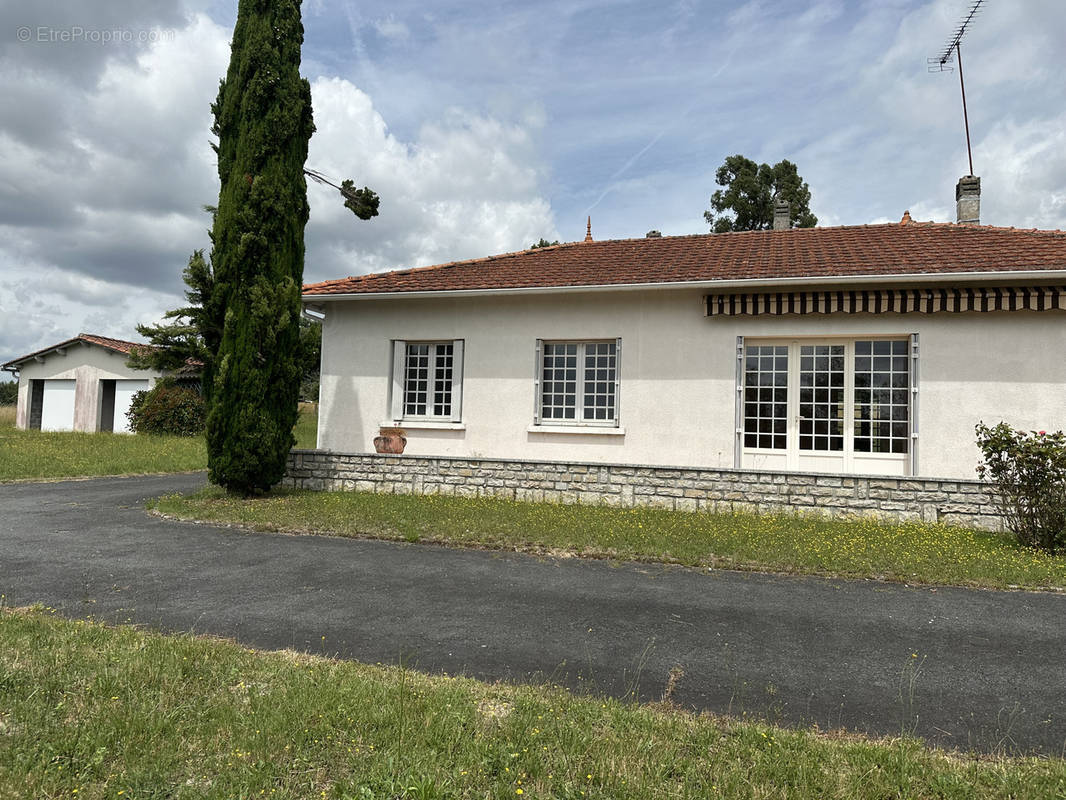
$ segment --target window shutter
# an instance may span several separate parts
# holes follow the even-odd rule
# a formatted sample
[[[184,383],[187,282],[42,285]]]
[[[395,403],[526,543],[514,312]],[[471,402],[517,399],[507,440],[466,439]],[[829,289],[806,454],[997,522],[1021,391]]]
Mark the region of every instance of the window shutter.
[[[534,383],[534,424],[538,425],[541,424],[541,384],[542,362],[543,339],[536,339],[535,352]]]
[[[453,347],[452,383],[451,389],[452,405],[452,412],[451,421],[459,423],[462,419],[462,398],[464,377],[463,373],[464,363],[464,340],[454,340]]]
[[[406,342],[398,340],[393,341],[392,364],[391,419],[397,423],[403,418],[404,375],[406,354]]]
[[[910,370],[911,396],[909,420],[910,424],[910,475],[918,475],[919,427],[919,335],[915,333],[910,335]]]
[[[614,390],[614,427],[620,427],[620,376],[622,359],[622,341],[620,337],[616,339],[615,369]]]
[[[744,354],[744,336],[736,336],[736,381],[735,404],[735,433],[734,468],[740,469],[742,465],[743,427]]]

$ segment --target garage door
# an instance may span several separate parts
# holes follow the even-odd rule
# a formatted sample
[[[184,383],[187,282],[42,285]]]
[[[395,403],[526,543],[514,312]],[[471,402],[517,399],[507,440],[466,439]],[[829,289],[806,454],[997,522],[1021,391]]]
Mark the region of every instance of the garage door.
[[[41,431],[73,431],[75,391],[76,380],[44,380],[41,422]]]
[[[146,391],[149,387],[149,380],[115,380],[114,418],[112,431],[117,432],[130,432],[127,415],[133,394],[139,391]]]

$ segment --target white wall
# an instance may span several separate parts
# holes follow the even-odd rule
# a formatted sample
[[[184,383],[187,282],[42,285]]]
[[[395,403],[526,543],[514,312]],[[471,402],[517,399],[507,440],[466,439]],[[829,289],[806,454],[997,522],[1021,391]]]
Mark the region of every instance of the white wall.
[[[851,316],[703,317],[702,292],[695,290],[654,290],[650,291],[421,300],[362,300],[327,304],[324,326],[319,435],[319,448],[361,453],[373,451],[372,439],[388,416],[392,339],[464,339],[463,430],[422,430],[407,426],[408,453],[721,467],[734,465],[735,338],[921,334],[919,474],[932,476],[972,478],[978,458],[973,429],[976,421],[1006,421],[1025,430],[1066,428],[1066,315],[1058,312],[1034,313]],[[533,420],[535,339],[610,339],[622,337],[619,413],[625,436],[531,433],[526,430]]]
[[[55,352],[44,355],[42,363],[32,360],[20,365],[16,427],[26,429],[29,423],[30,380],[43,379],[72,379],[77,381],[75,393],[74,429],[78,431],[96,431],[100,429],[100,406],[102,391],[100,380],[109,379],[123,380],[136,379],[149,381],[150,388],[160,375],[153,371],[134,370],[126,365],[126,356],[95,345],[74,344],[66,348],[65,355]]]

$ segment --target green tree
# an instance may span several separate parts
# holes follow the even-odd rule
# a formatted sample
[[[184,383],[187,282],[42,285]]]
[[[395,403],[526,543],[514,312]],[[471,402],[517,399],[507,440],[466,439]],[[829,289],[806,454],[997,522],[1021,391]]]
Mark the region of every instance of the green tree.
[[[557,245],[561,244],[559,240],[553,241],[549,241],[542,237],[537,242],[531,245],[529,249],[534,249],[548,247]]]
[[[246,494],[269,489],[283,477],[287,453],[295,443],[292,430],[298,416],[300,291],[302,283],[305,226],[309,213],[303,169],[314,128],[309,83],[298,74],[303,34],[299,0],[240,0],[227,73],[213,107],[220,191],[212,232],[213,287],[203,306],[209,327],[221,331],[218,349],[205,368],[206,425],[209,479],[230,491]]]
[[[176,371],[196,364],[203,368],[216,353],[222,332],[214,318],[205,311],[205,301],[210,295],[213,283],[213,270],[200,249],[192,254],[183,274],[183,280],[187,287],[185,294],[190,305],[164,313],[164,322],[150,325],[138,324],[136,330],[149,341],[151,348],[132,351],[127,362],[132,368],[168,372]],[[380,200],[377,194],[367,187],[355,189],[353,180],[346,179],[339,186],[314,170],[304,169],[304,174],[316,181],[338,190],[346,207],[364,221],[378,215]],[[320,326],[301,316],[301,359],[303,366],[302,386],[317,385],[321,335]],[[217,206],[206,205],[202,208],[213,216],[217,214]]]
[[[310,320],[303,315],[300,320],[300,349],[301,375],[300,400],[314,402],[318,400],[318,388],[320,376],[321,348],[321,324]]]
[[[715,191],[711,198],[712,209],[704,212],[705,219],[715,233],[732,231],[765,230],[773,227],[774,199],[779,196],[790,204],[790,227],[808,228],[817,225],[817,217],[809,210],[810,192],[807,183],[799,176],[796,165],[785,159],[774,165],[758,164],[742,155],[728,156],[716,173],[716,183],[724,188]]]
[[[192,361],[204,366],[217,349],[221,336],[221,331],[216,322],[206,313],[203,300],[211,295],[213,275],[201,249],[192,254],[182,275],[187,288],[185,295],[189,305],[166,312],[162,323],[151,325],[138,324],[136,329],[153,347],[133,351],[126,362],[135,369],[152,369],[167,372],[180,370]]]

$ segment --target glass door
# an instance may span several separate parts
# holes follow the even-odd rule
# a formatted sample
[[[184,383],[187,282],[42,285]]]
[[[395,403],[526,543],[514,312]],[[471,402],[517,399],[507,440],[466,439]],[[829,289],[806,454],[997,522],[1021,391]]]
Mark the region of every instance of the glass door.
[[[908,473],[912,421],[911,363],[908,339],[861,339],[744,343],[739,377],[742,381],[739,427],[740,463],[743,468],[813,472],[903,475]]]
[[[797,428],[797,437],[793,467],[805,471],[841,472],[845,467],[845,432],[848,428],[846,417],[846,344],[799,344],[797,411],[795,417]]]

